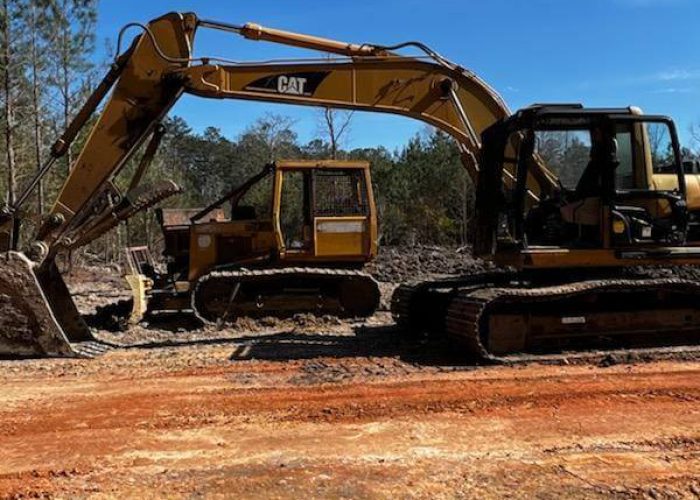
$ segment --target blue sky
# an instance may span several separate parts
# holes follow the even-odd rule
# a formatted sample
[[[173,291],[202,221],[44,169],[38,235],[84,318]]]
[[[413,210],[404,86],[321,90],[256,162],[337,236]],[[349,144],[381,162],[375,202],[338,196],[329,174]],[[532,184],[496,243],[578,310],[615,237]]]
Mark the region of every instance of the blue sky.
[[[688,142],[690,123],[700,123],[700,0],[334,0],[279,0],[265,1],[201,0],[100,0],[97,46],[109,37],[114,40],[120,27],[130,21],[144,22],[171,10],[196,12],[200,17],[240,24],[248,22],[353,42],[368,42],[387,45],[408,40],[422,40],[448,58],[476,72],[502,94],[512,110],[537,102],[582,102],[588,106],[640,106],[648,113],[668,114],[677,121],[684,142]],[[269,112],[290,116],[302,142],[318,136],[320,113],[310,108],[231,101],[208,101],[186,96],[171,113],[184,117],[196,131],[212,125],[233,138],[259,117]],[[386,145],[390,150],[400,146],[425,126],[409,119],[379,114],[355,114],[345,147]],[[244,60],[307,55],[305,51],[243,40],[231,35],[202,30],[198,35],[196,54]]]

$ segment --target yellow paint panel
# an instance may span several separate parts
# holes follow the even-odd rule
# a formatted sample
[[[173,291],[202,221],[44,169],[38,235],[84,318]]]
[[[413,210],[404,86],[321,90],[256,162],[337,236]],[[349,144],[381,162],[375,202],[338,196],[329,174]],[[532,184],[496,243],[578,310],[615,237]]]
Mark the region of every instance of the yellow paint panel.
[[[316,256],[320,257],[329,256],[341,256],[360,255],[364,254],[364,233],[333,233],[331,234],[318,234],[316,242]]]
[[[614,267],[644,265],[658,265],[672,260],[673,264],[680,265],[700,265],[700,260],[695,249],[690,247],[661,247],[617,249],[570,249],[551,247],[531,247],[531,249],[521,252],[502,252],[496,255],[495,262],[503,266],[509,265],[521,269],[551,269],[573,267]],[[650,256],[646,258],[632,255],[641,253],[646,250],[654,250],[668,253],[674,256],[664,259],[656,259]],[[629,252],[630,256],[625,258],[617,254]]]
[[[367,254],[367,220],[363,217],[341,217],[337,218],[315,218],[315,255],[318,257],[341,256],[361,256]]]

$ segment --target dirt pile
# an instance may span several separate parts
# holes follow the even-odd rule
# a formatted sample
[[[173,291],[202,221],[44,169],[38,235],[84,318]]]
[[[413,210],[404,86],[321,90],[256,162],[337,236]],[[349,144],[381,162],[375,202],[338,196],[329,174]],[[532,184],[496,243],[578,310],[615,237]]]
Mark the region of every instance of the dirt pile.
[[[419,245],[417,246],[385,247],[380,249],[378,257],[371,263],[366,266],[365,270],[371,274],[379,281],[393,283],[400,283],[442,275],[456,275],[469,274],[494,269],[493,264],[472,257],[468,247],[447,247]]]
[[[498,268],[493,264],[471,256],[471,247],[418,245],[416,246],[396,246],[380,248],[378,257],[365,267],[365,271],[371,274],[380,282],[398,284],[443,275],[467,275],[485,271],[491,271]],[[626,274],[651,278],[676,278],[700,281],[700,267],[690,266],[641,266],[627,270]]]
[[[636,267],[628,271],[629,274],[638,275],[654,279],[665,278],[676,278],[696,281],[700,281],[700,268],[695,266],[649,266],[645,267]]]

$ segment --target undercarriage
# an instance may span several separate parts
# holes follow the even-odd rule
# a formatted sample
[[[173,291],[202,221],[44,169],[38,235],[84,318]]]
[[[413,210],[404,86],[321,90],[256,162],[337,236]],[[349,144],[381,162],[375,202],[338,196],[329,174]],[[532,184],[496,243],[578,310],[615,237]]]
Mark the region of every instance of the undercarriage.
[[[322,315],[326,314],[341,317],[366,317],[372,315],[379,306],[380,296],[378,284],[371,276],[360,271],[338,269],[293,267],[272,269],[250,270],[216,271],[203,276],[196,284],[191,299],[192,309],[198,318],[206,323],[218,323],[243,316],[258,318],[268,316],[284,317],[306,312]]]
[[[541,356],[562,355],[631,349],[647,350],[679,345],[696,345],[700,343],[700,312],[696,306],[700,297],[700,285],[697,281],[675,278],[652,278],[642,273],[601,271],[597,274],[587,270],[585,279],[575,273],[539,274],[510,272],[482,274],[460,279],[455,278],[402,286],[395,292],[392,303],[392,312],[396,321],[407,331],[446,335],[460,346],[466,358],[496,362],[511,362],[520,359],[535,360]]]

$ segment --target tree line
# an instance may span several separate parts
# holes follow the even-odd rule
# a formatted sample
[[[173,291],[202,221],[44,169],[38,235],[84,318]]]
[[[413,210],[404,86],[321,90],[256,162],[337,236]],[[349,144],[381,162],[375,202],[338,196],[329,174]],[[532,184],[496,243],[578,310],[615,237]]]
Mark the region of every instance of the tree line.
[[[168,207],[203,207],[254,175],[271,161],[285,159],[340,159],[368,161],[371,166],[373,186],[380,222],[379,244],[389,245],[406,244],[464,244],[467,240],[473,213],[474,188],[469,177],[461,165],[458,149],[452,138],[441,132],[427,129],[408,140],[405,146],[395,151],[380,147],[344,149],[330,127],[318,138],[302,144],[294,130],[294,122],[286,116],[267,114],[257,120],[236,138],[226,138],[218,128],[211,127],[198,134],[180,117],[168,118],[165,123],[167,133],[143,183],[169,178],[176,182],[184,191],[162,205]],[[131,220],[119,240],[132,245],[144,244],[157,245],[160,234],[153,213],[145,213]],[[247,205],[255,205],[258,214],[263,214],[270,206],[272,189],[269,183],[262,182],[242,200]],[[118,185],[127,186],[131,169],[127,168],[117,181]],[[328,116],[324,109],[322,117]]]
[[[95,26],[97,15],[97,0],[0,0],[0,131],[2,138],[0,145],[4,175],[0,176],[0,188],[6,204],[13,204],[24,181],[38,169],[47,155],[52,139],[60,134],[95,83],[97,69],[92,61],[95,44]],[[35,211],[43,214],[73,159],[70,150],[53,175],[35,191]]]

